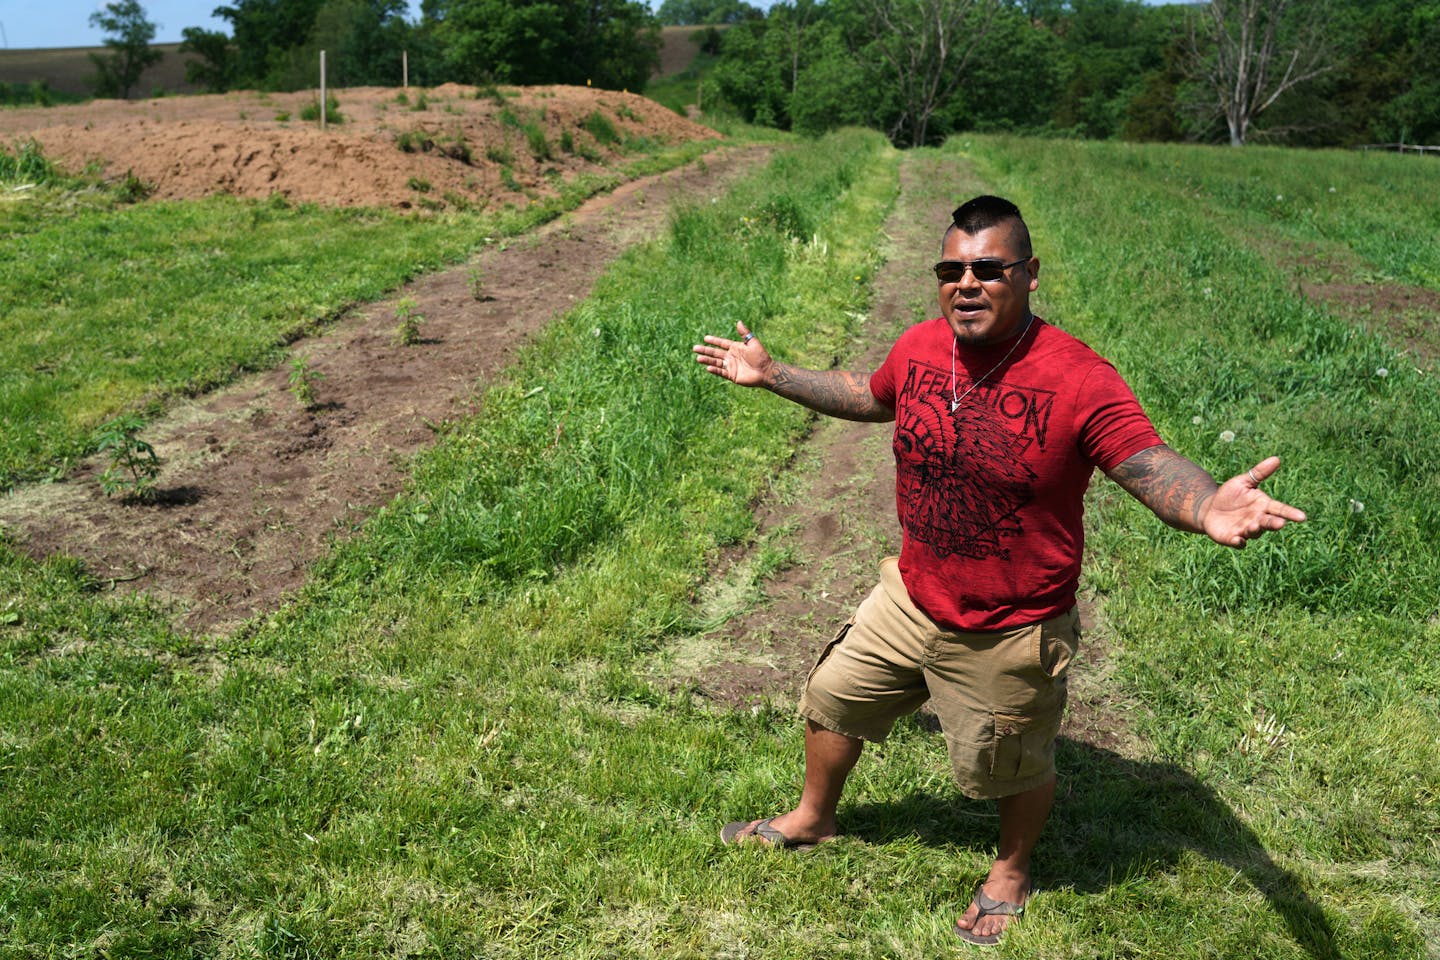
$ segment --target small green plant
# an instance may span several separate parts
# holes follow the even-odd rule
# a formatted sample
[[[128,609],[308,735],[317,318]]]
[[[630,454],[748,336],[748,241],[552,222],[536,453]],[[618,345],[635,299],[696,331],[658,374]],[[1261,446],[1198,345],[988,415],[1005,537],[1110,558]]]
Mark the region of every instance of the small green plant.
[[[410,189],[420,193],[427,193],[431,191],[432,187],[431,182],[426,179],[412,176],[407,181],[407,187]]]
[[[425,319],[423,315],[414,312],[416,304],[412,298],[403,298],[398,303],[396,309],[396,316],[398,323],[391,342],[397,346],[412,346],[420,341],[419,326]]]
[[[442,155],[469,165],[473,162],[473,155],[470,147],[462,133],[456,132],[451,137],[441,140],[438,144],[438,150]]]
[[[500,178],[503,185],[509,190],[516,192],[523,192],[523,187],[515,178],[513,172],[509,166],[502,166],[500,170]]]
[[[288,122],[291,118],[291,113],[288,111],[280,111],[276,113],[274,118],[276,122]]]
[[[420,93],[415,100],[410,109],[415,112],[426,111],[429,105],[427,97],[424,93]]]
[[[316,404],[315,386],[319,381],[324,379],[324,375],[311,367],[307,359],[297,356],[292,359],[288,383],[289,390],[299,405],[308,409]]]
[[[573,154],[575,151],[575,146],[573,134],[568,130],[564,130],[561,134],[559,143],[561,151],[567,154]]]
[[[485,155],[488,160],[506,167],[513,162],[513,154],[507,145],[490,145],[485,148]]]
[[[340,124],[344,122],[344,118],[339,109],[339,102],[333,94],[327,94],[325,116],[327,123]],[[318,97],[303,107],[300,114],[300,120],[308,122],[319,122],[321,113]]]
[[[396,142],[400,150],[407,153],[428,152],[435,146],[433,139],[423,130],[402,131],[397,137]]]
[[[12,152],[0,146],[0,182],[15,182],[46,183],[59,178],[59,172],[43,155],[42,148],[38,141],[31,139],[15,146]]]
[[[551,147],[546,136],[544,128],[537,123],[528,123],[523,127],[529,151],[534,159],[539,163],[551,159]]]
[[[127,169],[125,176],[116,184],[115,191],[116,198],[123,203],[137,203],[143,201],[153,194],[155,188],[138,177],[131,170]]]
[[[484,300],[486,296],[484,291],[485,285],[485,278],[483,269],[479,267],[472,267],[467,273],[467,285],[472,298],[477,301]]]
[[[137,436],[144,423],[137,415],[127,415],[112,420],[102,426],[97,436],[99,453],[109,455],[109,464],[99,477],[99,484],[107,497],[120,494],[124,500],[139,502],[152,499],[160,467],[160,459],[150,444]]]
[[[396,94],[394,101],[398,104],[405,106],[409,105],[410,101],[407,93],[402,90]]]
[[[597,111],[593,111],[585,120],[582,125],[599,144],[607,146],[620,142],[620,136],[612,122]]]

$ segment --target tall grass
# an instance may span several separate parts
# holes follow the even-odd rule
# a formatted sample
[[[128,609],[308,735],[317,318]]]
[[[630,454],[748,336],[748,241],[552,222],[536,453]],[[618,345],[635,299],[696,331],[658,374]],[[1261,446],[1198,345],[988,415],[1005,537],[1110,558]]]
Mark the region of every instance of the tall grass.
[[[426,216],[218,198],[195,201],[120,205],[104,194],[70,184],[0,210],[0,231],[9,253],[0,284],[0,492],[21,481],[64,474],[75,459],[95,450],[97,427],[121,412],[157,413],[174,396],[202,393],[245,372],[274,366],[287,343],[318,329],[354,303],[374,298],[419,274],[462,259],[488,239],[516,235],[625,180],[690,160],[709,145],[691,145],[633,158],[612,173],[578,178],[562,185],[559,195],[520,211],[497,214],[455,212]],[[0,181],[10,168],[43,173],[51,168],[37,150],[22,147],[12,156],[0,150]]]
[[[1440,836],[1440,670],[1433,655],[1440,646],[1440,482],[1426,464],[1440,463],[1440,396],[1433,364],[1303,297],[1292,276],[1294,257],[1310,243],[1355,265],[1433,288],[1439,194],[1426,188],[1428,168],[1404,158],[1296,151],[1231,151],[977,138],[951,144],[1028,213],[1043,265],[1043,312],[1101,348],[1127,376],[1168,442],[1225,478],[1274,453],[1285,461],[1266,489],[1309,512],[1310,520],[1234,552],[1159,527],[1111,486],[1099,490],[1087,573],[1118,639],[1116,680],[1141,703],[1141,728],[1157,756],[1195,772],[1237,807],[1276,858],[1293,865],[1336,907],[1354,897],[1370,902],[1365,912],[1341,911],[1349,928],[1386,941],[1386,956],[1417,956],[1440,940],[1416,915],[1440,903],[1435,836]]]

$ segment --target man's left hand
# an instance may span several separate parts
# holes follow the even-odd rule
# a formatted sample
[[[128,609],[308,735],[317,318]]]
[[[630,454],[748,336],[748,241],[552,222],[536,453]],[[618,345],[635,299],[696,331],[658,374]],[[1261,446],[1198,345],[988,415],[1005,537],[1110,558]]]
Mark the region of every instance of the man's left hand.
[[[1260,485],[1280,467],[1280,458],[1272,456],[1260,462],[1246,472],[1231,478],[1219,487],[1204,509],[1200,521],[1203,532],[1219,544],[1242,549],[1248,540],[1258,537],[1267,531],[1281,529],[1288,522],[1303,522],[1306,518],[1304,511],[1272,498],[1260,489]]]

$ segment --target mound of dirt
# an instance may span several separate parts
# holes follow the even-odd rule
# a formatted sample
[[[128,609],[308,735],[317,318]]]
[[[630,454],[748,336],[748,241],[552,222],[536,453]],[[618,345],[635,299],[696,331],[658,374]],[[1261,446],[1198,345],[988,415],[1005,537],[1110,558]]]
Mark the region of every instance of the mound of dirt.
[[[561,183],[586,172],[599,172],[622,155],[627,142],[642,140],[666,144],[717,138],[718,134],[636,94],[568,86],[486,89],[450,84],[433,89],[349,88],[333,91],[342,120],[321,131],[318,121],[301,121],[302,112],[318,105],[315,91],[269,94],[249,92],[131,101],[99,100],[84,104],[0,112],[0,141],[37,140],[48,158],[70,173],[93,169],[112,181],[131,175],[153,188],[156,197],[180,199],[219,194],[263,198],[278,194],[293,202],[409,208],[520,206],[556,193]]]

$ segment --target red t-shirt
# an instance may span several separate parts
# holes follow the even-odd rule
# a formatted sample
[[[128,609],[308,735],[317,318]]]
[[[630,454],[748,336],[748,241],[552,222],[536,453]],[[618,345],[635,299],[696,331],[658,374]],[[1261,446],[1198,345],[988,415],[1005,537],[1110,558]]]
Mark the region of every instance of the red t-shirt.
[[[1162,441],[1132,393],[1111,364],[1079,340],[1037,318],[1004,364],[986,377],[1016,341],[981,347],[957,345],[952,372],[953,334],[943,317],[917,324],[903,333],[869,383],[875,398],[896,411],[893,445],[897,469],[897,507],[903,535],[899,569],[911,599],[940,625],[962,630],[997,630],[1041,621],[1065,612],[1074,604],[1083,553],[1083,496],[1094,468],[1108,469]],[[976,378],[986,378],[952,411],[952,397],[965,394]]]

